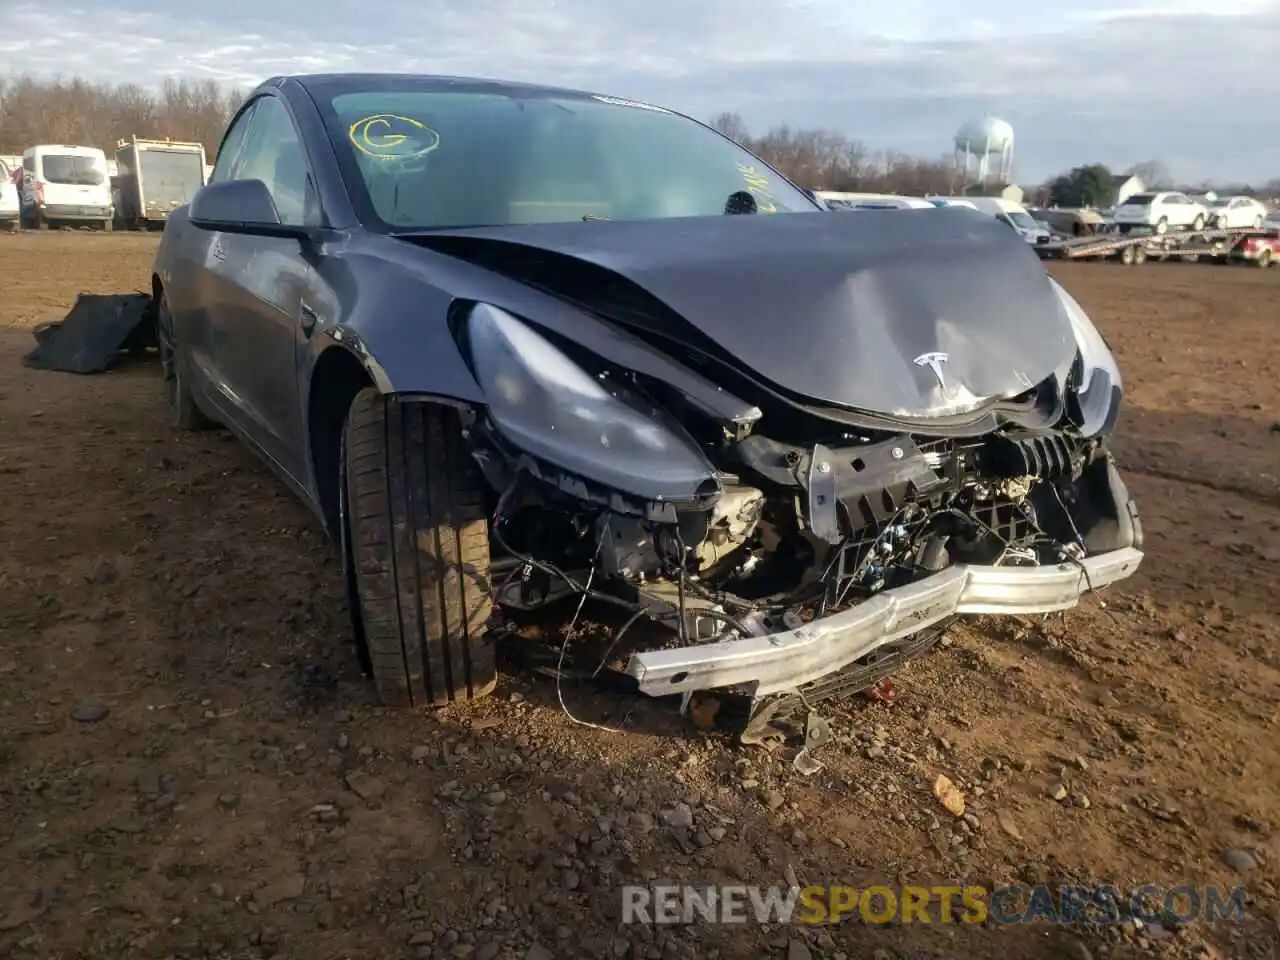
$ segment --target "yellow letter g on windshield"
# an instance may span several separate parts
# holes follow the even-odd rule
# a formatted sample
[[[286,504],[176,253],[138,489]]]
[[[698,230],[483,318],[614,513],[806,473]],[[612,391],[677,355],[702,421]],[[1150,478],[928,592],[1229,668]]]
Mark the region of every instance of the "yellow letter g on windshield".
[[[352,124],[349,130],[349,139],[354,147],[367,156],[377,159],[405,159],[424,155],[436,149],[440,142],[439,135],[419,120],[397,115],[382,114],[364,117]]]

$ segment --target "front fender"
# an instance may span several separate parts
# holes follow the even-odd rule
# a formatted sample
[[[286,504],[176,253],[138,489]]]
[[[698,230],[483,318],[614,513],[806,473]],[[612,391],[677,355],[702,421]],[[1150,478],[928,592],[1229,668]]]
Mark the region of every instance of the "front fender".
[[[376,388],[382,393],[428,395],[464,403],[484,404],[483,392],[470,371],[448,326],[448,316],[453,297],[438,288],[396,269],[395,265],[366,260],[361,271],[342,270],[338,276],[325,278],[333,302],[316,306],[320,317],[316,356],[335,343],[348,351],[360,361]]]

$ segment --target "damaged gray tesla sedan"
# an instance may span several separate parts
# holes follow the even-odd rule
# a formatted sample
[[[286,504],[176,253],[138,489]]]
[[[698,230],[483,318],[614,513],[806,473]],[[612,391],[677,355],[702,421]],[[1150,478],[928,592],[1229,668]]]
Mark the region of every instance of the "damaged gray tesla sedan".
[[[169,220],[155,264],[154,289],[168,404],[180,428],[225,425],[255,450],[312,508],[340,547],[360,649],[385,703],[418,706],[484,696],[496,682],[494,605],[517,612],[588,594],[619,617],[602,660],[644,694],[743,693],[758,715],[868,685],[931,643],[958,614],[1032,614],[1071,608],[1082,594],[1133,574],[1142,560],[1140,520],[1106,446],[1122,402],[1122,381],[1109,348],[1081,308],[1007,228],[966,208],[832,215],[767,164],[708,127],[667,109],[614,97],[498,82],[389,74],[280,77],[258,87],[227,129],[210,183]]]

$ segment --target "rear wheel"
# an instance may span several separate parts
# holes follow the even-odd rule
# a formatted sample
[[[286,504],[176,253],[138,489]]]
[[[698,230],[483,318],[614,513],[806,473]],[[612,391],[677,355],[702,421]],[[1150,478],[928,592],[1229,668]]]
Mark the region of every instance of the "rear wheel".
[[[179,429],[193,431],[213,428],[217,424],[199,409],[191,391],[189,365],[186,354],[177,340],[173,317],[163,293],[156,300],[156,318],[157,338],[164,382],[166,402],[173,425]]]
[[[1205,217],[1202,215],[1197,215],[1192,223],[1191,228],[1196,231],[1203,229],[1205,222]]]
[[[375,388],[365,388],[353,400],[344,433],[342,519],[356,618],[362,630],[370,669],[382,702],[396,707],[433,706],[485,697],[495,688],[497,675],[494,649],[486,634],[490,611],[488,519],[482,484],[466,449],[457,414],[451,407],[423,402],[403,403],[383,397]]]
[[[1162,235],[1166,233],[1168,230],[1169,225],[1167,217],[1161,217],[1157,222],[1155,226],[1155,232]]]

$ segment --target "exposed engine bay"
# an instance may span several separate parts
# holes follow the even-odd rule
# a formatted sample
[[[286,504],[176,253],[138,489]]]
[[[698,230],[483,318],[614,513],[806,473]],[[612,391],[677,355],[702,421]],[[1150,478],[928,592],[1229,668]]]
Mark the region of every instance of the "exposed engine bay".
[[[643,618],[666,627],[666,647],[684,649],[793,632],[943,571],[971,566],[1077,568],[1088,579],[1083,557],[1141,543],[1140,525],[1101,435],[1086,439],[1075,426],[1071,397],[1082,370],[1078,360],[1067,372],[1002,403],[1001,426],[977,437],[955,429],[952,436],[851,426],[806,413],[759,410],[730,421],[700,412],[666,386],[630,372],[594,371],[609,393],[693,443],[714,469],[707,482],[680,502],[630,497],[567,472],[511,444],[494,422],[480,414],[467,423],[467,434],[496,498],[490,527],[495,556],[515,560],[508,573],[495,579],[497,601],[508,610],[531,611],[579,594],[619,608],[623,621],[596,669],[626,670],[627,633]],[[844,669],[794,687],[775,683],[768,691],[795,705],[868,687],[936,639],[942,631],[921,612],[918,630],[902,626]],[[821,442],[787,442],[766,427],[783,423]],[[758,683],[726,686],[766,706]],[[691,689],[678,671],[671,675],[687,698]]]
[[[858,256],[819,237],[841,218],[733,232],[761,271],[745,280],[739,258],[699,241],[697,231],[665,233],[666,245],[642,251],[623,233],[543,231],[526,246],[484,234],[416,239],[521,283],[525,302],[455,302],[453,335],[487,403],[467,410],[464,436],[492,491],[491,555],[513,565],[496,579],[499,605],[528,612],[572,594],[619,608],[623,623],[590,675],[610,666],[653,696],[726,691],[747,695],[756,714],[779,701],[803,703],[868,686],[933,641],[958,614],[1041,614],[1075,606],[1082,594],[1131,575],[1141,562],[1141,523],[1106,446],[1122,404],[1122,382],[1113,355],[1083,309],[1024,249],[982,252],[1008,239],[956,217],[957,244],[931,251],[929,269],[886,256],[888,230],[922,251],[918,227],[895,215],[865,242]],[[808,287],[783,280],[790,270],[814,278]],[[665,627],[660,636],[639,627],[643,620]]]
[[[649,606],[696,642],[728,632],[759,633],[769,616],[812,618],[955,562],[1038,565],[1081,554],[1085,544],[1068,505],[1079,498],[1077,486],[1088,464],[1104,465],[1102,443],[1073,443],[1063,436],[993,437],[973,442],[942,440],[920,443],[906,434],[842,447],[817,446],[808,450],[756,436],[735,445],[737,473],[722,475],[723,493],[708,508],[680,510],[674,523],[594,508],[525,474],[508,491],[495,518],[499,535],[513,555],[542,559],[502,596],[503,602],[526,610],[574,589],[546,566],[608,578],[624,597]],[[536,545],[562,544],[550,557]],[[675,613],[684,605],[684,627]]]

